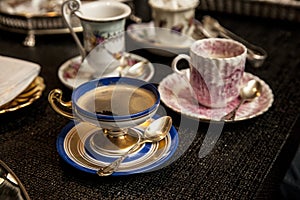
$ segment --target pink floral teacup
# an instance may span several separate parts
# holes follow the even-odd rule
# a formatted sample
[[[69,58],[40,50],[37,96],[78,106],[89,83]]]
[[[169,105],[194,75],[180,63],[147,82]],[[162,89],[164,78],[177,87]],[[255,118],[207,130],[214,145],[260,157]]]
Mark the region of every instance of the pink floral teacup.
[[[201,104],[208,107],[225,107],[230,102],[239,96],[239,92],[241,80],[242,79],[245,66],[247,51],[246,47],[242,44],[233,40],[217,38],[211,38],[195,41],[190,48],[190,56],[183,54],[181,54],[174,58],[172,65],[172,69],[177,73],[183,74],[177,67],[178,60],[185,59],[189,62],[190,69],[190,73],[188,77],[190,85],[195,97],[198,101]]]

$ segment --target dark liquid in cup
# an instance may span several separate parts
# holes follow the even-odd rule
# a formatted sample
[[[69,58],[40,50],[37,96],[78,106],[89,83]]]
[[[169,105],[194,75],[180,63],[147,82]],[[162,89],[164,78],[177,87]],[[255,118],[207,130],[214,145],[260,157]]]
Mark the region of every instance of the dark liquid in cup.
[[[145,89],[129,85],[113,85],[109,86],[103,86],[95,89],[86,93],[78,99],[77,103],[81,108],[90,112],[95,113],[107,115],[125,115],[134,114],[145,110],[151,107],[155,104],[156,100],[155,95],[151,92]]]

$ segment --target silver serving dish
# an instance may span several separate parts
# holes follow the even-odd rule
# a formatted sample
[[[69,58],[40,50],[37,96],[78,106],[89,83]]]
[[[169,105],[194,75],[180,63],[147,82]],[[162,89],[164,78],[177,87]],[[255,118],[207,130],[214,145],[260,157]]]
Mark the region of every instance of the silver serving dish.
[[[26,46],[35,46],[35,35],[46,34],[54,34],[69,33],[68,29],[65,25],[60,13],[60,7],[63,0],[0,0],[0,28],[5,30],[14,32],[27,34],[27,35],[23,43]],[[72,24],[76,32],[83,31],[79,21],[76,18],[72,19]]]

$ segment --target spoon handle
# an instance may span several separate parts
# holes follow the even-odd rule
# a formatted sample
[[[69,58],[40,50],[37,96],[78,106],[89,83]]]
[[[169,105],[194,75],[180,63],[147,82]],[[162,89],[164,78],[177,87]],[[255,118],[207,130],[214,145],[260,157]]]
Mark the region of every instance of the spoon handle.
[[[235,119],[236,113],[239,108],[245,101],[245,99],[242,99],[238,105],[230,112],[222,117],[221,120],[232,121]]]
[[[232,39],[238,41],[242,43],[246,46],[248,51],[247,53],[247,57],[250,62],[254,67],[258,67],[262,66],[263,63],[267,56],[267,52],[262,48],[251,43],[247,41],[241,37],[230,31],[224,27],[215,19],[209,16],[204,16],[203,21],[204,25],[215,32],[217,32],[217,36],[218,35],[225,38]],[[204,27],[201,28],[205,30],[203,31],[206,31]],[[207,35],[207,34],[208,33],[204,34]],[[208,35],[210,35],[209,32]]]
[[[232,39],[238,41],[242,43],[246,46],[248,50],[247,57],[248,59],[254,67],[260,67],[263,63],[267,56],[267,54],[265,50],[258,46],[252,44],[228,30],[223,27],[221,27],[218,29],[221,36],[227,38]]]
[[[108,165],[104,167],[101,167],[97,172],[98,175],[101,176],[108,176],[110,175],[119,168],[120,165],[126,157],[136,149],[142,142],[139,141],[133,146],[125,153],[120,157]]]

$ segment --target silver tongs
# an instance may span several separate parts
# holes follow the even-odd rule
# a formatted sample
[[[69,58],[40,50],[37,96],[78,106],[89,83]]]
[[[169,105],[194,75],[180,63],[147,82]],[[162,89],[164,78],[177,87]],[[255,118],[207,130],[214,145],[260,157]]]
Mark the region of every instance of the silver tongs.
[[[204,36],[210,38],[221,37],[235,40],[240,42],[244,44],[247,48],[247,58],[250,63],[253,67],[261,67],[264,62],[267,56],[267,54],[265,50],[260,47],[254,45],[221,26],[217,20],[209,16],[204,16],[202,22],[203,23],[197,22],[196,25],[196,30],[201,31]]]

